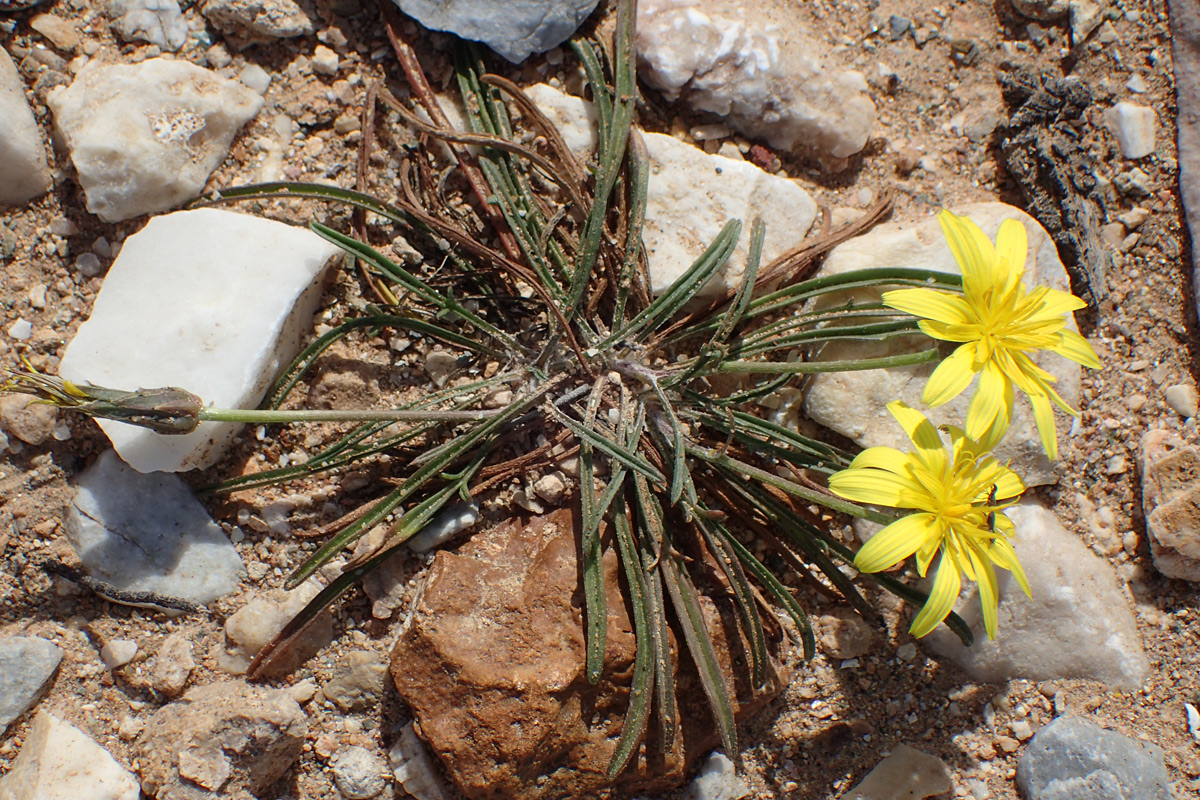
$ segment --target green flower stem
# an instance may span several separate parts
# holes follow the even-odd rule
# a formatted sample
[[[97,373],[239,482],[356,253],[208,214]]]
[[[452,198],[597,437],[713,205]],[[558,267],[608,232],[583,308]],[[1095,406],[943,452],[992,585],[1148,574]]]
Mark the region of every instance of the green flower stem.
[[[199,421],[249,423],[339,422],[400,421],[415,421],[474,422],[486,420],[503,413],[506,409],[466,410],[333,409],[264,410],[204,408],[199,411]]]
[[[874,369],[904,366],[931,362],[939,359],[940,355],[937,349],[929,349],[917,353],[866,359],[817,362],[773,362],[738,360],[722,362],[716,367],[717,371],[736,373],[806,374]]]

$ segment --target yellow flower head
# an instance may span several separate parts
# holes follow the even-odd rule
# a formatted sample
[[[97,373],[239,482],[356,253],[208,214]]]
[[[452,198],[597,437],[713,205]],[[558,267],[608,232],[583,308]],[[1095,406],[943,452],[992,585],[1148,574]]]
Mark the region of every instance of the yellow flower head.
[[[1002,222],[994,245],[974,222],[944,210],[938,217],[951,250],[964,275],[962,295],[921,288],[884,292],[883,304],[922,318],[918,326],[931,338],[964,343],[932,373],[921,400],[932,408],[957,397],[979,373],[981,380],[967,412],[966,435],[977,440],[1006,431],[1013,412],[1014,385],[1028,395],[1046,454],[1052,459],[1057,459],[1057,443],[1052,401],[1068,413],[1078,416],[1051,386],[1056,379],[1033,362],[1028,353],[1047,349],[1088,367],[1100,367],[1096,352],[1080,335],[1066,328],[1068,314],[1087,305],[1069,293],[1041,286],[1029,291],[1022,282],[1027,249],[1026,231],[1021,223],[1012,219]]]
[[[934,426],[921,413],[896,400],[887,407],[912,440],[916,450],[907,454],[888,447],[871,447],[859,454],[847,469],[830,476],[829,487],[837,495],[856,502],[916,510],[879,531],[856,555],[855,566],[864,573],[889,569],[915,553],[919,574],[925,576],[935,554],[942,553],[929,599],[912,624],[910,632],[919,637],[931,632],[949,613],[960,591],[962,575],[978,583],[987,635],[994,639],[997,623],[998,587],[993,565],[1009,570],[1027,594],[1031,593],[1024,573],[1009,539],[1015,528],[1002,510],[1013,504],[1025,487],[1018,475],[986,454],[1000,437],[994,427],[983,441],[972,440],[957,428],[945,427],[952,441],[948,449]]]

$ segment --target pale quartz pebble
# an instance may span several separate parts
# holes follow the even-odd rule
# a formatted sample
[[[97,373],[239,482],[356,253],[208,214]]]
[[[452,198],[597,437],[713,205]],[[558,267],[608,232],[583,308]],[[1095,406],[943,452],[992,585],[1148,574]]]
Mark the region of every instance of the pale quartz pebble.
[[[244,85],[261,96],[265,96],[272,80],[270,74],[262,67],[257,64],[251,63],[247,63],[238,75],[238,80]]]
[[[111,670],[124,665],[132,661],[138,651],[138,645],[136,641],[125,639],[113,639],[106,643],[100,650],[100,656],[106,667]]]
[[[730,218],[742,219],[743,227],[738,243],[729,261],[700,292],[703,296],[738,287],[745,268],[752,220],[760,216],[767,223],[762,260],[763,265],[801,243],[816,217],[816,204],[802,187],[790,180],[768,174],[751,163],[708,154],[669,135],[650,133],[643,135],[650,161],[645,238],[652,292],[660,295],[700,256]],[[581,162],[586,162],[596,145],[593,106],[542,83],[525,91],[562,132],[567,145]]]
[[[1167,387],[1164,391],[1164,399],[1168,406],[1182,417],[1188,418],[1195,417],[1200,409],[1200,399],[1195,386],[1190,383],[1182,383]]]
[[[26,96],[24,83],[15,65],[5,49],[0,48],[0,207],[22,204],[48,191],[52,185],[52,178],[47,163],[43,139]]]
[[[297,353],[320,299],[322,275],[341,250],[306,230],[254,216],[213,209],[199,209],[155,217],[142,230],[128,238],[106,276],[89,320],[81,325],[62,358],[58,373],[65,379],[121,389],[179,386],[201,397],[206,405],[225,408],[255,408],[279,369]],[[231,423],[202,423],[196,432],[169,436],[116,421],[98,421],[125,461],[139,471],[184,471],[216,463],[241,426]]]
[[[314,50],[311,62],[313,71],[319,75],[328,76],[336,75],[339,67],[339,61],[337,53],[331,49],[323,45],[318,45]]]
[[[7,328],[7,332],[10,337],[19,341],[25,341],[32,337],[32,323],[23,318],[19,318]]]
[[[695,777],[683,793],[683,800],[740,800],[751,795],[751,789],[739,775],[733,762],[721,752],[713,752],[701,766]]]
[[[19,800],[55,800],[62,798],[97,800],[137,800],[140,796],[139,781],[119,764],[111,754],[82,731],[45,711],[40,711],[31,725],[20,751],[7,774],[0,778],[0,798]]]
[[[1106,120],[1113,130],[1123,157],[1130,159],[1139,159],[1153,153],[1155,148],[1155,134],[1156,118],[1153,109],[1145,106],[1119,101],[1106,115]]]
[[[843,800],[920,800],[949,792],[952,787],[949,767],[940,759],[904,745],[897,745],[862,781],[843,796]]]
[[[254,597],[244,606],[227,619],[225,625],[225,647],[217,653],[217,665],[228,674],[244,674],[252,658],[298,613],[323,589],[323,585],[313,577],[290,592],[271,591]],[[293,644],[285,657],[276,663],[270,674],[274,675],[288,672],[332,640],[332,618],[324,612]]]

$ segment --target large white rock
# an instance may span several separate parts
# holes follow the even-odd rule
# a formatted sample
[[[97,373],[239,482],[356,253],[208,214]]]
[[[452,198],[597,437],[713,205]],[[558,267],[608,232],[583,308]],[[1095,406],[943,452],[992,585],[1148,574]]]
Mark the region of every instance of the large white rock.
[[[0,47],[0,206],[22,203],[46,192],[53,184],[48,170],[42,138],[27,100],[22,80],[9,54]]]
[[[786,0],[768,0],[754,4],[752,14],[740,0],[643,0],[639,3],[637,42],[642,77],[670,99],[680,98],[698,109],[722,115],[747,136],[763,139],[781,150],[803,145],[839,158],[859,153],[868,139],[876,114],[865,77],[857,71],[842,71],[825,64],[832,58],[828,49],[799,31],[794,11]]]
[[[954,661],[976,680],[997,683],[1016,678],[1038,681],[1071,678],[1093,679],[1121,689],[1137,689],[1149,675],[1149,665],[1127,600],[1110,565],[1082,543],[1079,536],[1066,530],[1051,511],[1029,499],[1006,511],[1017,530],[1012,542],[1027,576],[1033,597],[1029,599],[1007,571],[997,570],[999,586],[998,632],[996,640],[989,640],[984,631],[976,584],[968,586],[955,609],[975,632],[975,643],[969,648],[963,647],[957,636],[942,626],[921,640],[932,652]]]
[[[652,291],[657,295],[667,289],[704,251],[730,218],[743,220],[742,236],[728,263],[701,291],[709,295],[738,285],[745,268],[752,220],[760,216],[767,225],[762,260],[763,265],[801,243],[816,217],[816,204],[805,190],[794,181],[769,174],[753,164],[707,153],[667,135],[643,133],[650,160],[650,171],[644,240],[648,256]],[[543,84],[527,88],[527,93],[559,128],[567,145],[584,161],[597,144],[592,105]]]
[[[0,779],[0,800],[138,800],[140,793],[139,783],[133,775],[118,764],[108,752],[82,731],[45,711],[40,711],[32,724],[25,742],[10,771]]]
[[[256,217],[216,209],[201,209],[158,216],[125,242],[98,295],[90,319],[82,325],[65,352],[58,372],[65,379],[121,389],[177,386],[197,394],[212,407],[255,408],[281,367],[296,354],[318,304],[323,271],[340,250],[307,230]],[[184,471],[214,464],[240,426],[226,423],[202,423],[199,429],[187,435],[165,435],[118,422],[102,420],[100,424],[124,460],[140,471]]]
[[[86,196],[88,210],[110,223],[147,213],[167,210],[199,195],[209,175],[223,161],[238,130],[262,109],[263,98],[243,85],[184,61],[158,58],[137,64],[88,67],[81,71],[69,87],[56,90],[48,98],[56,129],[70,154]]]
[[[912,444],[885,408],[887,403],[899,399],[922,411],[935,425],[950,424],[961,428],[977,381],[954,400],[931,410],[920,402],[926,382],[937,365],[932,363],[906,367],[814,375],[802,403],[807,416],[864,446],[888,446],[907,451]],[[883,224],[831,251],[817,276],[835,275],[859,269],[881,267],[921,268],[948,273],[960,273],[935,217],[920,221]],[[1024,279],[1027,286],[1044,285],[1069,292],[1069,280],[1052,239],[1037,222],[1017,208],[1000,203],[983,203],[960,206],[954,212],[974,220],[993,240],[1003,219],[1020,220],[1028,233],[1029,251]],[[1018,391],[1013,423],[994,454],[1012,467],[1030,487],[1056,481],[1053,468],[1044,452],[1027,399]],[[830,342],[812,360],[848,360],[883,356],[929,348],[931,340],[923,336],[878,342]],[[1051,353],[1037,353],[1033,360],[1057,378],[1056,389],[1072,408],[1079,408],[1081,369],[1079,365]],[[1060,449],[1068,444],[1069,417],[1057,412]],[[878,300],[879,293],[857,292],[855,300]],[[846,302],[847,294],[825,300],[830,305]],[[1073,318],[1067,325],[1077,331]]]

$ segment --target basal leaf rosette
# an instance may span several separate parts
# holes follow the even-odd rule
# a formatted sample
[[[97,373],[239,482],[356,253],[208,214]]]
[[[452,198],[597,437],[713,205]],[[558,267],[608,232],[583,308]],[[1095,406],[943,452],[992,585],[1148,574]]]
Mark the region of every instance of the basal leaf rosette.
[[[911,625],[910,632],[919,637],[930,633],[949,613],[960,592],[963,576],[978,583],[987,635],[994,639],[997,625],[998,590],[995,567],[1010,570],[1027,595],[1031,590],[1009,539],[1015,527],[1002,510],[1012,505],[1026,487],[1019,476],[987,453],[998,441],[997,427],[985,428],[983,440],[974,440],[957,428],[943,427],[951,439],[948,447],[937,429],[921,413],[896,400],[887,406],[916,448],[907,454],[890,447],[871,447],[859,454],[847,469],[830,476],[829,487],[836,494],[851,501],[914,511],[883,528],[855,555],[855,567],[869,573],[890,569],[915,553],[919,575],[925,576],[935,556],[940,555],[929,599]]]
[[[963,274],[963,294],[920,288],[894,290],[883,294],[883,305],[921,317],[920,329],[935,339],[963,343],[932,373],[921,401],[934,408],[958,396],[978,374],[980,381],[967,413],[966,435],[976,440],[1001,437],[1013,415],[1014,387],[1028,395],[1044,449],[1051,460],[1057,459],[1057,442],[1053,408],[1055,404],[1074,417],[1078,415],[1052,386],[1056,378],[1033,362],[1029,354],[1046,349],[1082,365],[1098,369],[1099,359],[1090,344],[1067,326],[1069,314],[1086,306],[1085,302],[1070,293],[1042,286],[1030,289],[1022,282],[1027,254],[1027,238],[1024,226],[1016,220],[1004,220],[994,245],[974,222],[944,209],[938,217],[951,250]]]

